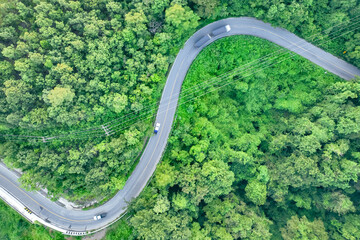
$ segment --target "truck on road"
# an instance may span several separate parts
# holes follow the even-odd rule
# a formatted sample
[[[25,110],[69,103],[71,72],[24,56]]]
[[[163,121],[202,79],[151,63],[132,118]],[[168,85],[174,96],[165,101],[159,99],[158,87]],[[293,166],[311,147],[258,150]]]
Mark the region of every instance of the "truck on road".
[[[202,37],[196,42],[195,41],[194,47],[197,48],[201,47],[203,45],[211,39],[211,38],[219,35],[230,31],[231,29],[230,25],[224,25],[212,31],[211,34],[207,34]]]
[[[160,128],[160,123],[156,123],[154,130],[154,133],[157,134]]]
[[[224,25],[226,26],[222,26],[212,31],[212,36],[216,36],[221,34],[224,33],[229,32],[231,29],[230,25]]]
[[[208,34],[205,35],[197,41],[194,45],[194,47],[198,48],[204,44],[211,39],[211,36]]]

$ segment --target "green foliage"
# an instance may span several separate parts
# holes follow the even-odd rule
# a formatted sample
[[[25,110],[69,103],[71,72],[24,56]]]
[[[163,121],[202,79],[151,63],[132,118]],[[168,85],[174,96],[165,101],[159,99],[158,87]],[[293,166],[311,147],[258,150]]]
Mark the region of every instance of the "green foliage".
[[[115,228],[107,231],[105,239],[108,240],[125,240],[134,239],[133,230],[127,223],[126,221],[122,220],[120,220],[119,223],[116,223]]]
[[[174,4],[174,5],[167,9],[165,13],[166,18],[165,18],[169,32],[173,32],[177,35],[175,36],[181,37],[186,36],[186,34],[193,30],[198,26],[198,22],[199,18],[197,15],[192,12],[192,10],[187,7],[185,7],[185,8],[178,4]]]
[[[192,218],[184,211],[175,212],[172,210],[170,210],[169,200],[165,196],[159,195],[159,196],[152,201],[153,202],[147,204],[150,208],[138,212],[130,221],[132,226],[133,226],[137,236],[144,239],[188,239],[191,235],[189,227],[190,222]]]
[[[194,204],[199,204],[202,199],[207,203],[211,202],[214,198],[219,196],[228,194],[231,190],[231,186],[234,180],[234,173],[230,171],[228,166],[224,162],[217,160],[211,160],[211,161],[204,163],[203,167],[201,168],[196,164],[186,167],[182,170],[183,174],[180,177],[180,182],[179,184],[182,189],[184,193],[189,194],[190,198]]]
[[[64,87],[66,88],[58,87],[58,86],[51,90],[50,90],[46,97],[52,106],[52,107],[56,107],[66,103],[70,103],[72,102],[75,95],[71,90],[70,88]]]
[[[125,221],[108,235],[108,239],[281,239],[281,234],[284,239],[356,239],[359,235],[359,203],[360,147],[358,141],[360,132],[359,81],[344,82],[301,58],[285,52],[282,62],[247,77],[251,72],[245,71],[223,80],[218,79],[214,84],[204,84],[193,93],[188,95],[186,89],[279,50],[277,46],[255,38],[239,36],[218,41],[202,52],[192,66],[183,87],[177,119],[163,162],[157,170],[153,182],[129,209],[133,216],[129,227]],[[355,29],[353,18],[359,16],[360,10],[358,1],[311,1],[214,0],[94,1],[65,1],[61,0],[29,1],[0,1],[0,134],[14,134],[61,137],[46,144],[22,141],[14,142],[1,138],[0,154],[7,165],[19,168],[26,172],[21,179],[24,186],[35,188],[44,185],[54,196],[64,195],[73,200],[85,200],[92,197],[109,195],[122,188],[149,131],[152,120],[142,120],[151,115],[140,116],[136,113],[159,100],[168,68],[184,42],[199,26],[224,17],[253,16],[289,30],[340,57],[360,67],[360,32]],[[12,239],[49,239],[47,231],[16,220],[13,227],[6,222],[0,236]],[[101,125],[114,119],[110,126],[118,132],[110,138],[94,138],[86,132],[68,133],[77,130]],[[210,90],[213,92],[188,104],[181,104]],[[276,60],[269,60],[268,65],[276,64]]]
[[[45,144],[28,141],[24,138],[20,138],[15,142],[11,141],[13,152],[5,151],[0,153],[9,165],[18,167],[25,171],[22,182],[28,186],[43,186],[56,195],[63,195],[76,200],[109,195],[122,187],[149,131],[153,119],[147,119],[156,106],[139,116],[138,110],[142,110],[159,100],[171,57],[169,53],[182,39],[174,32],[191,34],[198,25],[198,17],[187,5],[171,4],[168,0],[142,3],[107,0],[101,2],[93,1],[20,1],[16,0],[1,3],[0,39],[0,124],[5,127],[0,129],[1,134],[41,136],[60,136]],[[87,130],[111,121],[109,128],[116,133],[110,138],[105,138],[105,132],[100,129],[94,132]],[[9,138],[1,138],[1,145],[5,144]]]
[[[0,217],[1,221],[0,228],[0,239],[9,240],[18,240],[27,239],[34,240],[38,239],[45,240],[49,240],[53,239],[60,240],[64,239],[65,240],[64,235],[58,232],[50,231],[42,226],[35,225],[28,222],[23,218],[14,210],[10,207],[6,205],[3,201],[0,201]]]
[[[256,180],[252,180],[254,181],[251,181],[247,184],[245,189],[246,195],[249,199],[251,201],[255,204],[257,205],[261,205],[265,204],[266,200],[266,185]]]
[[[354,212],[355,210],[355,206],[354,208],[353,203],[348,196],[344,195],[339,192],[335,192],[331,193],[325,193],[322,197],[323,207],[327,210],[340,214],[345,214],[349,212]]]
[[[331,220],[331,224],[334,228],[331,228],[331,237],[334,239],[343,239],[350,240],[357,239],[360,235],[360,216],[358,215],[353,214],[349,214],[340,220],[334,219]]]
[[[324,226],[323,222],[320,220],[315,220],[311,223],[304,215],[303,217],[299,219],[298,216],[293,216],[290,220],[289,219],[285,228],[281,229],[282,237],[286,240],[293,240],[312,239],[325,240],[329,239]]]
[[[222,235],[218,232],[223,232],[228,234],[228,239],[270,239],[271,235],[269,228],[271,222],[265,217],[257,215],[258,209],[252,209],[238,199],[235,195],[231,194],[222,201],[219,198],[212,202],[204,208],[205,213],[209,224],[205,227],[209,227],[211,232],[216,236],[216,239],[222,239]]]
[[[213,16],[215,12],[216,8],[219,4],[220,1],[218,0],[190,0],[195,3],[195,7],[197,8],[197,12],[199,16],[206,18],[209,18]]]
[[[155,178],[156,186],[158,186],[160,188],[166,187],[174,183],[175,180],[178,173],[177,172],[174,167],[165,162],[162,162],[162,163],[158,165],[156,172]]]
[[[356,214],[359,210],[357,194],[360,187],[354,188],[358,181],[360,163],[358,155],[358,102],[360,84],[356,81],[344,82],[297,56],[283,57],[283,61],[270,69],[264,69],[259,73],[246,77],[251,72],[247,71],[224,80],[216,78],[215,84],[206,85],[204,82],[232,69],[279,49],[271,43],[253,37],[236,36],[220,40],[203,50],[191,67],[183,86],[177,120],[164,159],[147,191],[131,205],[130,210],[134,215],[130,221],[132,227],[140,238],[155,239],[154,233],[164,239],[176,239],[175,228],[168,222],[172,217],[185,216],[182,228],[186,238],[195,239],[329,239],[332,235],[336,239],[349,239],[356,234]],[[187,89],[199,83],[204,83],[197,90],[196,97],[219,86],[218,90],[185,104],[181,104],[196,95],[187,96]],[[353,223],[345,222],[347,216],[353,216]],[[286,103],[288,107],[280,107],[279,102]],[[295,102],[296,108],[291,108]]]

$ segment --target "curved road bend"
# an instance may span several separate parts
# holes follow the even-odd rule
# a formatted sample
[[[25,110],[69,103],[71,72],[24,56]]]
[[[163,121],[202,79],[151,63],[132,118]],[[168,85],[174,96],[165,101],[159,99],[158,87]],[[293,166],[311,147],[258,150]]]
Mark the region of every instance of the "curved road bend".
[[[159,133],[151,137],[138,164],[122,190],[121,190],[110,200],[97,208],[85,211],[78,211],[65,209],[36,192],[28,192],[19,187],[17,177],[11,171],[7,170],[4,166],[0,165],[0,186],[4,188],[34,213],[43,219],[47,219],[53,225],[61,228],[65,230],[81,232],[95,230],[103,227],[115,220],[126,211],[127,202],[138,196],[145,186],[155,170],[165,148],[171,129],[182,84],[190,65],[202,49],[217,39],[232,35],[250,35],[259,37],[268,40],[292,51],[306,58],[316,64],[346,80],[352,79],[356,75],[360,76],[360,70],[353,66],[314,46],[302,39],[284,29],[271,27],[271,25],[252,18],[242,17],[224,19],[210,24],[199,30],[190,37],[178,54],[168,76],[162,95],[156,119],[161,125]],[[210,33],[215,29],[228,24],[232,27],[229,32],[221,34],[213,38],[199,48],[194,48],[194,43],[206,34]],[[103,219],[96,221],[93,220],[93,216],[107,211],[107,216]]]

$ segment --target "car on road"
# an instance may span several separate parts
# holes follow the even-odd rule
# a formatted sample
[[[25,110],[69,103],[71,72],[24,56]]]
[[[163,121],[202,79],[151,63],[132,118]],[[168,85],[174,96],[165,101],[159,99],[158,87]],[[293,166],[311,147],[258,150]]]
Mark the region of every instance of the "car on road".
[[[106,217],[107,214],[106,213],[102,213],[98,215],[96,215],[92,218],[96,221]]]
[[[156,123],[154,130],[155,135],[157,132],[158,134],[158,132],[160,128],[160,123]]]

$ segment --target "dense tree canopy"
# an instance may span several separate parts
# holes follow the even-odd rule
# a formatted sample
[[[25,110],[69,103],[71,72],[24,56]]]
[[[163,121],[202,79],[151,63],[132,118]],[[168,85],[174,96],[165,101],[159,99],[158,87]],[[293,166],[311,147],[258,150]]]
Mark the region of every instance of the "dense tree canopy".
[[[8,166],[22,169],[21,183],[28,188],[46,187],[55,196],[65,196],[73,200],[104,199],[122,188],[150,134],[153,119],[169,67],[179,50],[190,35],[206,23],[228,17],[250,16],[283,27],[360,68],[360,34],[359,29],[360,3],[355,0],[292,1],[274,0],[135,0],[131,1],[97,0],[1,0],[0,5],[0,156]],[[359,235],[360,147],[358,139],[360,133],[359,80],[345,82],[293,54],[285,53],[283,62],[263,69],[247,77],[251,70],[206,84],[209,79],[237,68],[280,49],[265,41],[248,37],[231,37],[217,42],[204,50],[193,65],[184,83],[177,119],[164,157],[149,187],[131,206],[129,225],[125,220],[108,235],[108,239],[311,239],[357,239]],[[16,231],[26,224],[16,219],[17,228],[5,224],[4,236],[11,239],[26,238],[48,239],[47,234],[37,228],[33,233]],[[189,101],[195,97],[212,91],[195,101]],[[191,86],[201,85],[192,91]]]
[[[107,195],[121,188],[142,147],[152,121],[148,116],[155,113],[157,101],[160,95],[168,67],[177,51],[180,41],[192,33],[198,25],[199,17],[184,3],[171,3],[167,1],[147,2],[135,1],[131,2],[105,1],[62,1],[18,1],[4,2],[1,15],[0,38],[1,95],[0,128],[1,134],[20,135],[1,138],[1,156],[9,166],[18,167],[26,172],[22,178],[24,184],[47,187],[55,196],[61,193],[77,198]],[[113,133],[112,137],[105,139],[106,133]],[[106,125],[105,130],[99,125]],[[148,119],[139,122],[143,118]]]
[[[232,69],[237,61],[250,62],[259,55],[264,55],[277,49],[273,44],[251,37],[236,36],[216,42],[202,52],[194,62],[185,80],[176,122],[164,159],[155,174],[155,180],[145,192],[130,208],[134,216],[130,221],[135,236],[147,239],[156,239],[159,235],[166,239],[179,239],[176,230],[180,228],[187,238],[194,239],[355,239],[359,214],[358,199],[358,179],[360,171],[358,136],[360,132],[359,109],[360,86],[359,79],[345,82],[297,56],[287,55],[274,68],[265,69],[248,77],[241,77],[253,72],[249,70],[224,79],[218,78],[217,84],[221,89],[189,103],[181,104],[188,99],[186,89]],[[167,225],[180,215],[183,220],[183,226]],[[197,91],[199,95],[213,88],[205,85]]]

